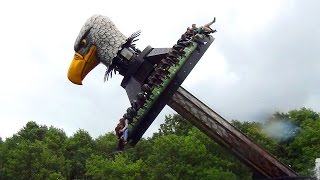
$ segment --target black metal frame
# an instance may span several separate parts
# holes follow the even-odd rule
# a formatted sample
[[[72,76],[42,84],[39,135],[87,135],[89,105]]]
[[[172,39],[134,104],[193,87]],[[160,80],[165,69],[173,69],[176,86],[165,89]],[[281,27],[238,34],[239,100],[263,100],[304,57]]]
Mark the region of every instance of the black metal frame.
[[[256,178],[261,177],[274,178],[278,177],[293,178],[298,176],[294,171],[278,160],[249,138],[244,135],[224,119],[185,90],[180,86],[198,62],[214,40],[213,36],[202,34],[202,38],[198,39],[193,39],[192,43],[197,43],[196,48],[181,66],[171,79],[167,86],[156,85],[155,87],[162,87],[161,92],[158,97],[154,99],[151,107],[148,107],[146,114],[142,116],[136,116],[139,108],[129,107],[124,117],[133,120],[133,115],[128,112],[135,112],[135,120],[132,130],[130,128],[128,140],[131,146],[136,145],[146,131],[165,106],[169,105],[180,114],[187,119],[211,138],[228,149],[234,154],[243,162],[253,169]],[[182,41],[186,42],[186,38],[190,38],[188,30],[178,42],[180,42],[172,48],[153,48],[150,46],[146,47],[143,51],[136,54],[130,59],[130,63],[127,67],[126,71],[122,74],[124,77],[121,85],[126,91],[131,104],[135,103],[138,94],[146,96],[145,92],[141,86],[150,84],[148,77],[153,76],[152,74],[163,59],[169,60],[174,50],[179,56],[183,56],[183,52],[177,52],[184,45]],[[123,150],[125,144],[119,143]]]
[[[181,67],[173,78],[170,83],[163,91],[150,109],[148,113],[136,124],[133,130],[129,132],[129,139],[131,145],[135,145],[140,139],[170,99],[186,78],[214,40],[213,36],[207,36],[201,40],[202,45],[199,45],[198,47]],[[141,69],[145,70],[144,77],[139,76],[141,71],[137,70],[133,73],[125,77],[121,84],[125,88],[131,103],[135,96],[141,89],[141,86],[144,82],[145,78],[151,71],[153,67],[152,65],[160,61],[164,57],[157,54],[158,58],[155,58],[154,55],[150,56],[146,53],[143,58],[138,59],[139,63],[142,59],[144,60],[139,67],[134,69]],[[157,50],[157,48],[150,50],[149,45],[145,50],[151,52]],[[150,63],[149,59],[153,59],[154,63]]]

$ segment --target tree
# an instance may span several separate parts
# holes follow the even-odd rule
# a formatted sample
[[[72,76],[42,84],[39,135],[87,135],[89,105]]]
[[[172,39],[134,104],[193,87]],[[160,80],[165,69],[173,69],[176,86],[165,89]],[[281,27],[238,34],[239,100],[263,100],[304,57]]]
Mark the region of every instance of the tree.
[[[288,152],[286,157],[288,162],[292,167],[292,168],[296,170],[303,175],[313,175],[313,171],[315,164],[315,159],[320,157],[320,138],[319,134],[320,126],[320,121],[319,114],[310,109],[302,108],[299,110],[294,110],[289,112],[289,116],[291,120],[299,124],[301,128],[301,133],[299,133],[291,143],[287,145],[287,152]]]
[[[305,108],[301,108],[300,110],[293,110],[289,112],[289,116],[290,120],[294,121],[302,127],[304,126],[306,121],[317,121],[319,120],[319,113],[313,111],[313,110]],[[307,123],[306,125],[308,126],[308,122]]]
[[[3,179],[4,174],[3,173],[3,169],[5,158],[5,145],[1,138],[0,139],[0,179]]]
[[[23,129],[22,129],[18,132],[18,136],[22,138],[23,139],[28,140],[32,142],[34,142],[36,140],[43,140],[44,137],[47,131],[47,127],[45,126],[39,126],[36,122],[32,121],[29,121]]]
[[[204,145],[206,151],[209,155],[214,157],[216,161],[220,161],[219,165],[214,164],[210,163],[212,167],[216,167],[220,171],[226,171],[242,179],[249,179],[251,175],[250,170],[235,157],[231,154],[225,149],[219,145],[195,127],[188,121],[179,115],[175,114],[166,116],[165,122],[160,125],[159,133],[157,134],[147,141],[144,146],[150,147],[146,145],[151,141],[153,143],[149,146],[152,148],[144,148],[143,151],[148,153],[148,158],[152,154],[158,154],[151,150],[149,150],[154,148],[155,141],[164,138],[164,139],[169,135],[175,135],[179,137],[184,138],[188,137],[192,134],[194,139],[197,139],[200,144]],[[163,162],[160,157],[159,161]],[[161,135],[166,136],[161,138]],[[214,172],[216,171],[211,169],[212,171]],[[208,177],[204,175],[203,177]],[[177,141],[180,142],[180,140]],[[179,154],[176,155],[179,156]]]
[[[117,154],[113,160],[104,158],[103,156],[95,155],[91,156],[87,161],[87,174],[90,178],[97,179],[146,179],[146,178],[142,172],[142,161],[140,160],[134,162],[130,161],[127,155],[125,154]]]
[[[272,153],[274,153],[277,148],[278,144],[277,142],[266,136],[267,135],[263,133],[263,124],[259,122],[242,122],[235,120],[234,120],[231,122],[233,126],[234,126],[247,136],[263,147],[267,150]]]
[[[41,159],[39,155],[40,155],[43,150],[43,145],[40,141],[32,142],[22,139],[24,140],[19,141],[15,147],[10,149],[6,154],[6,162],[4,166],[4,174],[7,180],[8,179],[33,179],[37,176],[39,172],[38,170],[41,169],[40,159]]]
[[[0,150],[5,154],[5,162],[3,166],[3,175],[4,179],[46,179],[62,177],[65,173],[64,144],[65,139],[67,138],[64,132],[52,127],[43,134],[39,129],[39,125],[32,123],[31,127],[29,122],[26,127],[26,128],[19,132],[18,135],[14,135],[12,138],[8,138],[5,143],[5,147],[4,151]],[[38,137],[40,131],[41,133],[41,138]]]
[[[152,150],[152,149],[154,142],[155,137],[146,139],[142,138],[139,142],[134,148],[130,148],[125,151],[126,154],[128,155],[129,159],[133,161],[140,160],[146,161],[149,155],[153,153]],[[158,134],[157,134],[154,136],[158,136]]]
[[[36,123],[31,121],[27,123],[25,127],[16,134],[6,140],[3,151],[5,157],[3,166],[2,171],[3,169],[3,176],[6,179],[33,179],[38,175],[41,168],[41,157],[40,155],[45,147],[41,141],[44,138],[47,131],[47,128],[44,126],[40,126]]]
[[[70,172],[68,178],[71,179],[83,178],[85,177],[86,167],[86,161],[91,155],[94,151],[95,145],[94,147],[94,142],[92,138],[87,131],[83,130],[78,130],[73,136],[67,139],[66,144],[66,154],[65,156],[67,160],[67,166],[69,166],[71,171]]]
[[[63,130],[52,127],[48,128],[30,121],[20,131],[4,141],[0,140],[0,179],[118,179],[189,179],[193,178],[204,179],[250,179],[252,172],[235,157],[200,131],[179,115],[167,115],[164,123],[160,127],[159,132],[146,139],[142,138],[140,142],[133,148],[129,148],[121,154],[115,154],[117,138],[114,134],[108,133],[93,140],[89,133],[84,130],[79,130],[68,138]],[[302,108],[287,113],[277,112],[265,122],[247,122],[235,121],[231,123],[246,135],[265,148],[286,164],[290,165],[298,174],[308,176],[313,175],[314,161],[320,155],[320,138],[318,134],[320,127],[320,121],[319,114],[310,109]],[[271,128],[281,125],[282,123],[295,125],[291,129],[299,128],[301,131],[288,131],[292,138],[285,141],[266,132],[266,127],[272,124]],[[277,130],[276,133],[288,135],[285,131]]]
[[[148,169],[146,171],[150,173],[151,179],[191,179],[195,178],[200,179],[210,179],[214,177],[218,179],[236,179],[236,175],[226,169],[220,168],[227,162],[211,153],[206,149],[206,147],[197,137],[198,130],[193,129],[185,136],[179,136],[172,134],[156,138],[152,147],[152,151],[149,155],[146,164]]]
[[[104,135],[100,136],[96,139],[95,140],[95,153],[102,156],[107,157],[111,157],[114,152],[116,149],[118,141],[117,136],[113,133],[107,133]]]
[[[179,135],[185,135],[189,132],[188,131],[194,126],[180,115],[178,114],[174,114],[172,115],[166,115],[165,117],[165,121],[164,123],[160,125],[159,134],[162,135],[174,134]]]
[[[43,151],[40,155],[42,159],[41,163],[43,168],[42,169],[42,174],[40,178],[41,179],[48,179],[56,177],[56,178],[67,177],[70,167],[66,164],[65,157],[65,143],[67,139],[67,137],[64,131],[63,130],[52,127],[50,127],[47,132],[45,137],[43,141],[44,147]]]
[[[309,176],[313,176],[313,171],[315,164],[315,159],[319,157],[320,151],[320,137],[318,134],[320,127],[320,121],[319,114],[310,109],[304,108],[300,108],[302,109],[289,111],[288,113],[283,113],[277,112],[264,123],[248,122],[244,122],[234,121],[233,124],[248,136],[252,138],[256,142],[267,149],[270,152],[286,164],[291,166],[299,175]],[[290,125],[290,131],[277,130],[276,134],[277,133],[287,137],[289,132],[290,138],[284,141],[278,138],[274,138],[274,137],[263,134],[265,126],[269,124],[274,124],[273,128],[282,124],[283,123],[287,124],[285,125]]]
[[[208,152],[220,159],[224,163],[220,163],[219,167],[224,170],[227,170],[231,172],[237,176],[237,179],[251,179],[251,171],[247,166],[240,162],[240,160],[226,149],[211,139],[197,128],[193,128],[195,138],[199,140],[206,148]]]

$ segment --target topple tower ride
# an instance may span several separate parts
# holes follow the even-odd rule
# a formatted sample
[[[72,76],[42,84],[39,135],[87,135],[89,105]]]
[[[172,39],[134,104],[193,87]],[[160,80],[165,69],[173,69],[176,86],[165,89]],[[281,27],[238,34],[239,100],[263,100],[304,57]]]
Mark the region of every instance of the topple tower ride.
[[[116,72],[123,76],[121,85],[125,90],[128,96],[131,106],[128,107],[122,118],[129,120],[129,132],[128,141],[130,145],[135,146],[158,115],[167,104],[177,112],[218,143],[234,154],[243,162],[253,169],[257,176],[266,178],[289,177],[297,177],[296,173],[234,127],[223,118],[182,87],[180,86],[215,39],[212,35],[215,31],[210,26],[215,22],[215,18],[211,23],[198,27],[194,24],[184,32],[174,45],[170,48],[155,48],[148,46],[141,51],[135,45],[136,38],[140,35],[140,31],[138,31],[127,38],[120,32],[109,18],[99,15],[95,15],[89,18],[81,30],[75,44],[75,55],[68,72],[68,77],[71,82],[80,85],[87,74],[100,63],[104,64],[107,68],[105,78],[107,78]],[[121,144],[122,148],[125,146]]]

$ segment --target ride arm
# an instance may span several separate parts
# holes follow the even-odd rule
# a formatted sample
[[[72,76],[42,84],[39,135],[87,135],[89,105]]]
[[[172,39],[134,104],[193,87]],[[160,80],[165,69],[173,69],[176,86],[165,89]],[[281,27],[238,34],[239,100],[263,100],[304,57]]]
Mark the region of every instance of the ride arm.
[[[182,116],[189,121],[212,139],[224,147],[239,158],[243,162],[253,169],[262,177],[267,178],[290,177],[297,177],[297,174],[291,169],[269,153],[263,148],[257,144],[252,140],[234,127],[222,117],[207,106],[186,90],[180,86],[180,87],[172,97],[168,104],[172,108]]]

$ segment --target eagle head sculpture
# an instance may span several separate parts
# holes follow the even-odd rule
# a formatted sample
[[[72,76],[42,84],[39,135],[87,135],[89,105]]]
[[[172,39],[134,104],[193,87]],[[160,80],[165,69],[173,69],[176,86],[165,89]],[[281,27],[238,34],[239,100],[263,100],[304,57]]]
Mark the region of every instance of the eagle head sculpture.
[[[117,56],[118,51],[122,49],[123,45],[128,41],[127,37],[120,32],[112,21],[108,17],[100,15],[94,15],[88,19],[82,28],[75,42],[74,46],[75,54],[71,64],[68,71],[68,78],[71,82],[75,84],[82,85],[83,80],[89,72],[97,66],[100,62],[104,64],[107,68],[112,64],[112,60]]]

